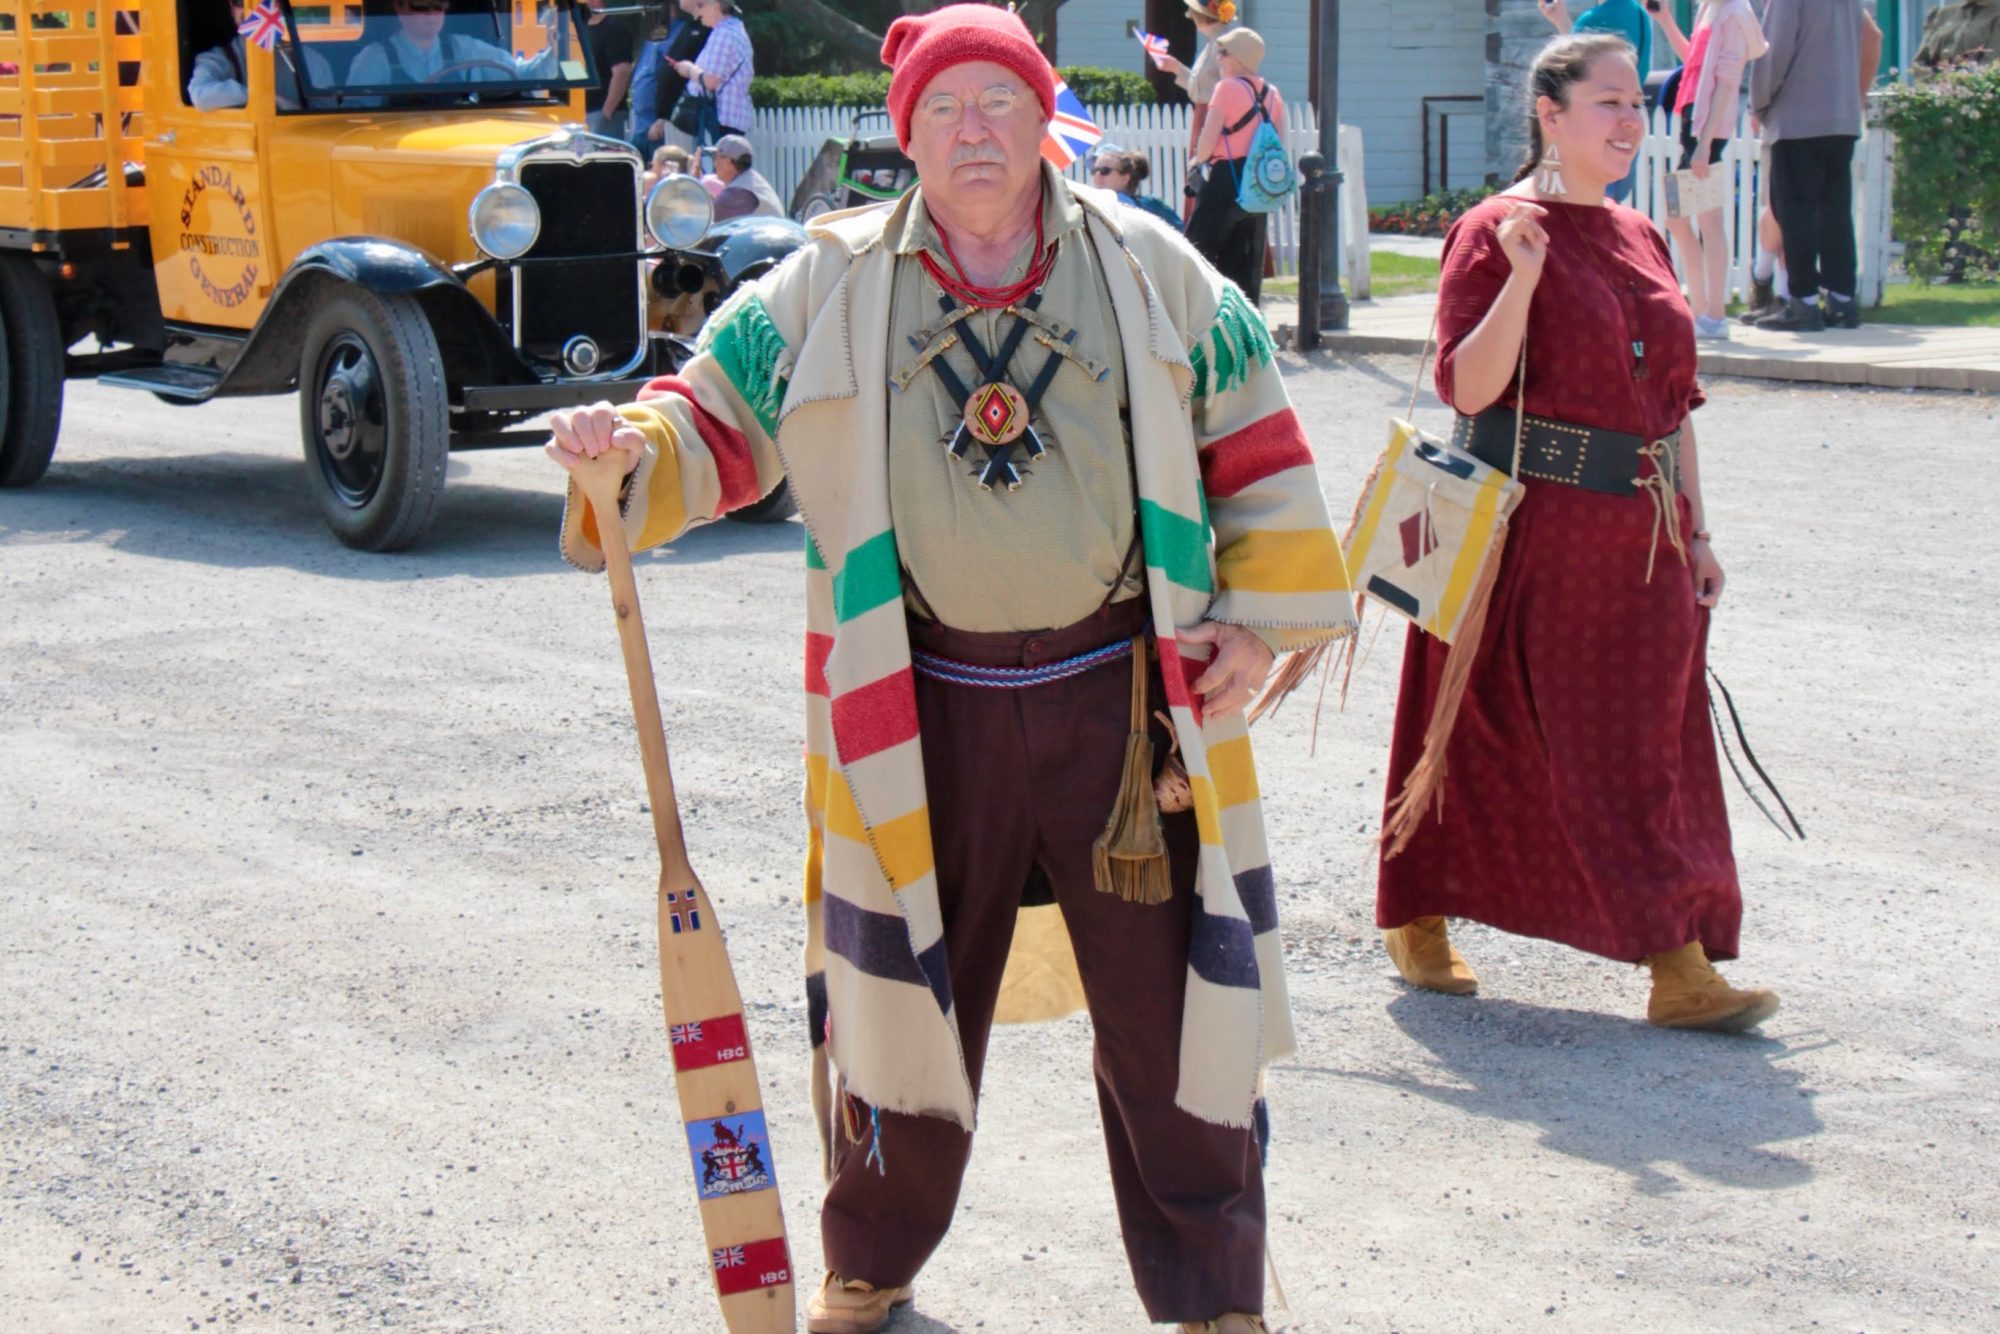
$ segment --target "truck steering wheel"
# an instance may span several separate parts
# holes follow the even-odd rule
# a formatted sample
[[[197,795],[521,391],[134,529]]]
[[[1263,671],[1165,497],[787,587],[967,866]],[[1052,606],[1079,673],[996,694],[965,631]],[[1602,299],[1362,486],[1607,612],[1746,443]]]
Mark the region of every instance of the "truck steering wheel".
[[[459,71],[482,66],[499,70],[513,77],[519,77],[520,72],[513,65],[490,59],[471,59],[447,64],[423,79],[424,83],[434,83],[448,75]]]

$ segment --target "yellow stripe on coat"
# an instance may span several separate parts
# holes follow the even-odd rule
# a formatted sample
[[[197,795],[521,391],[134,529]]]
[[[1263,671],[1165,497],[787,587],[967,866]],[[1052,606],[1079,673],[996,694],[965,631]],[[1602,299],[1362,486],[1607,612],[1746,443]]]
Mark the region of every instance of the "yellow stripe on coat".
[[[868,828],[863,819],[844,775],[827,785],[826,831],[858,842],[871,845],[885,868],[893,890],[899,891],[928,875],[934,867],[927,806]]]
[[[1346,591],[1349,586],[1338,541],[1329,527],[1287,530],[1252,529],[1217,554],[1218,579],[1222,588],[1255,593],[1313,593]]]
[[[1219,807],[1224,809],[1259,799],[1260,795],[1249,736],[1208,745],[1207,763]]]

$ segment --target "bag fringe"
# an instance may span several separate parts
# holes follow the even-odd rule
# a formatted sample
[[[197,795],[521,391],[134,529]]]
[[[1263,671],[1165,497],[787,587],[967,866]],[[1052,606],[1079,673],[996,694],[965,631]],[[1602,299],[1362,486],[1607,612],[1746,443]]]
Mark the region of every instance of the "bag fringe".
[[[1147,691],[1148,657],[1143,637],[1134,641],[1131,719],[1124,765],[1117,797],[1105,830],[1092,845],[1093,877],[1096,889],[1141,904],[1164,904],[1172,898],[1172,877],[1154,785],[1152,744],[1148,732]]]
[[[1388,804],[1380,840],[1385,847],[1385,860],[1400,855],[1419,827],[1429,806],[1443,817],[1443,786],[1447,770],[1447,748],[1472,672],[1505,549],[1508,525],[1502,519],[1461,619],[1455,647],[1449,654],[1424,737],[1424,750],[1397,794]]]

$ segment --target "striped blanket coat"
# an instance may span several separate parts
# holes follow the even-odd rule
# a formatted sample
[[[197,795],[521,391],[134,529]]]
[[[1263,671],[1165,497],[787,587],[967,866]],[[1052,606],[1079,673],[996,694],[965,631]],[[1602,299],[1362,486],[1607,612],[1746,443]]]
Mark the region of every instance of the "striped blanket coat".
[[[699,355],[622,411],[649,440],[623,515],[634,549],[670,540],[686,527],[755,500],[787,476],[807,531],[807,978],[813,1034],[857,1098],[892,1111],[945,1116],[970,1129],[976,1111],[960,1048],[944,946],[888,472],[888,328],[894,257],[882,240],[888,205],[819,218],[804,249],[718,310],[705,328]],[[1206,719],[1191,688],[1207,653],[1171,633],[1207,618],[1270,630],[1283,648],[1308,647],[1352,632],[1354,603],[1302,428],[1287,400],[1263,319],[1178,236],[1107,195],[1047,173],[1049,187],[1077,191],[1114,305],[1126,369],[1147,584],[1166,692],[1194,793],[1201,847],[1176,1100],[1188,1112],[1218,1124],[1249,1125],[1267,1064],[1294,1046],[1251,742],[1242,716]],[[573,489],[562,535],[565,556],[588,570],[602,567],[593,514]],[[1062,931],[1021,932],[1015,943],[1059,941]]]

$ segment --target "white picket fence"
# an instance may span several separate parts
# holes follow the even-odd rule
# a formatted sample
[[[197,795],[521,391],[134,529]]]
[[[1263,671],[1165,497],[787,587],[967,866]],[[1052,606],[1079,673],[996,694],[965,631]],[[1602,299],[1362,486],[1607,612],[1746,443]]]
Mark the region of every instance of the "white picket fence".
[[[859,108],[815,107],[758,110],[752,136],[759,168],[787,201],[828,138],[847,139]],[[1854,207],[1862,302],[1878,305],[1890,258],[1890,204],[1894,138],[1885,130],[1872,126],[1858,143],[1854,163]],[[1187,172],[1190,108],[1186,106],[1091,107],[1090,112],[1108,142],[1146,153],[1154,168],[1146,189],[1177,207]],[[1756,215],[1768,195],[1769,181],[1757,169],[1759,146],[1741,127],[1717,167],[1731,176],[1733,205],[1724,216],[1731,251],[1727,283],[1732,291],[1747,295],[1754,252]],[[1366,257],[1367,205],[1362,137],[1357,127],[1343,126],[1340,134],[1343,271],[1350,293],[1359,300],[1370,295]],[[1641,150],[1639,182],[1632,203],[1665,229],[1665,179],[1678,162],[1679,144],[1666,115],[1656,112]],[[1298,261],[1298,210],[1296,197],[1272,217],[1272,248],[1279,273],[1295,274]],[[1314,150],[1318,142],[1317,116],[1311,105],[1287,105],[1283,132],[1294,155]],[[1079,161],[1068,174],[1087,181],[1087,164]],[[886,122],[878,118],[869,123],[870,133],[886,132]]]
[[[1878,126],[1871,126],[1857,144],[1853,166],[1853,212],[1858,261],[1858,296],[1865,308],[1879,305],[1891,255],[1891,193],[1893,166],[1893,135]],[[1755,221],[1769,194],[1769,175],[1758,170],[1760,145],[1740,123],[1737,136],[1727,141],[1718,169],[1730,175],[1732,203],[1724,215],[1730,258],[1726,285],[1731,292],[1748,297],[1755,249]],[[1665,231],[1665,181],[1679,162],[1680,144],[1665,113],[1655,112],[1641,150],[1639,179],[1631,203]],[[1676,262],[1685,274],[1685,263],[1676,246]]]
[[[1189,106],[1141,105],[1126,107],[1091,107],[1090,113],[1106,141],[1147,155],[1153,169],[1144,190],[1178,208],[1189,162]],[[814,107],[758,110],[752,134],[758,168],[789,204],[793,191],[829,138],[847,139],[859,108]],[[1343,248],[1346,252],[1348,281],[1356,296],[1366,296],[1366,197],[1361,136],[1356,128],[1343,125],[1340,143],[1344,179],[1340,192]],[[1296,197],[1272,217],[1272,246],[1278,272],[1289,275],[1297,272],[1298,209]],[[1294,155],[1318,149],[1317,119],[1312,108],[1287,106],[1283,134]],[[887,133],[887,123],[878,116],[863,126],[867,134]],[[1087,162],[1081,161],[1069,168],[1069,176],[1087,183]]]

